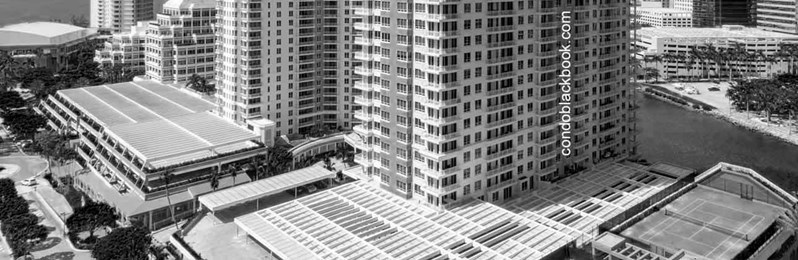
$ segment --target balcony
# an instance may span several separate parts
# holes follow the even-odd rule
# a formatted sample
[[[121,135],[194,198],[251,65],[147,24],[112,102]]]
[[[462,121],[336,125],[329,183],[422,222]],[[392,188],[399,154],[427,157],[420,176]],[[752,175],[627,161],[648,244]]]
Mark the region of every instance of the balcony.
[[[359,120],[366,122],[370,121],[374,121],[373,117],[372,116],[373,114],[366,113],[361,110],[359,110],[354,112],[354,117]]]
[[[514,165],[516,164],[513,163],[494,169],[486,171],[486,176],[489,177],[493,176],[494,175],[506,172],[512,170],[514,170],[516,166]]]
[[[500,10],[498,11],[488,11],[487,14],[488,16],[492,16],[509,15],[513,15],[516,13],[515,10]]]
[[[451,71],[459,69],[457,65],[441,66],[432,65],[428,65],[426,69],[427,72],[439,73]]]
[[[502,78],[515,76],[517,74],[514,72],[504,72],[506,73],[502,73],[490,75],[489,75],[485,78],[488,80],[492,80]]]
[[[457,31],[426,31],[426,36],[429,37],[434,38],[451,37],[456,36],[460,33]]]
[[[422,173],[431,177],[439,179],[446,176],[447,175],[455,173],[459,171],[460,171],[460,167],[453,167],[443,170],[436,170],[425,168],[421,170]]]
[[[551,115],[556,113],[557,109],[556,107],[552,107],[544,110],[540,110],[536,111],[537,115],[544,116],[546,116]]]
[[[374,106],[373,100],[358,96],[355,96],[355,103],[364,106]]]
[[[361,153],[354,156],[354,162],[365,167],[371,167],[372,165],[372,160],[363,153]]]
[[[459,86],[459,83],[455,82],[441,83],[428,82],[427,80],[427,82],[423,82],[422,81],[421,86],[432,90],[446,90],[446,89]]]
[[[426,186],[422,186],[422,189],[426,190],[426,191],[435,195],[444,195],[456,190],[460,188],[462,186],[459,184],[453,184],[448,186],[439,188],[432,187]]]
[[[437,48],[432,48],[426,47],[428,48],[417,48],[421,51],[420,52],[428,54],[437,55],[449,54],[458,52],[458,48],[443,48],[445,49]]]
[[[513,154],[517,151],[516,150],[515,148],[509,148],[511,149],[506,149],[492,154],[488,154],[486,157],[486,160],[491,160],[495,159],[509,155]]]
[[[486,28],[486,31],[489,32],[508,31],[515,30],[516,28],[516,26],[497,26],[495,27],[490,27]]]
[[[516,89],[516,87],[504,87],[506,88],[501,88],[493,90],[487,92],[486,96],[489,97],[502,94],[514,92]]]
[[[490,43],[486,43],[486,47],[488,48],[492,48],[509,46],[516,45],[516,42],[511,40],[509,41],[496,42]]]
[[[443,107],[448,106],[455,105],[461,102],[461,99],[457,98],[458,99],[441,100],[443,101],[436,100],[432,100],[428,99],[423,102],[426,106],[428,106],[439,109]]]
[[[441,143],[441,142],[454,139],[460,136],[460,133],[454,132],[456,133],[445,134],[447,135],[442,135],[424,134],[424,138],[428,141],[429,141],[437,143]]]
[[[515,117],[510,117],[512,118],[507,118],[502,120],[494,121],[487,124],[487,128],[492,128],[498,126],[507,124],[512,123],[515,121]]]
[[[510,108],[514,108],[516,106],[516,102],[510,102],[508,103],[500,104],[492,106],[485,106],[485,108],[483,108],[483,111],[488,112],[492,112],[496,111]]]
[[[486,60],[487,65],[488,64],[492,64],[511,61],[517,60],[515,56],[505,56],[507,57],[503,57],[491,59]]]

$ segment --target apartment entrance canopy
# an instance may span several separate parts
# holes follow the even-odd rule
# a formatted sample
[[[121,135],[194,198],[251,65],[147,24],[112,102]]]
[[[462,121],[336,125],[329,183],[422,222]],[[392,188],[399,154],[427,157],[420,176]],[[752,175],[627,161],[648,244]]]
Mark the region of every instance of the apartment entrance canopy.
[[[282,192],[286,190],[316,182],[322,180],[333,178],[337,175],[335,173],[324,168],[322,163],[316,165],[257,181],[223,190],[205,195],[200,196],[198,200],[204,206],[213,212],[239,204],[244,203]]]

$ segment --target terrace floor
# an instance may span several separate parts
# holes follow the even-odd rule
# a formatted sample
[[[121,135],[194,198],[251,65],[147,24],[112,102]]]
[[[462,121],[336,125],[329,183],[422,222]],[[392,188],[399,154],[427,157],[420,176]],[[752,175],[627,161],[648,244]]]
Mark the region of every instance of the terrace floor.
[[[656,212],[624,231],[622,235],[650,244],[671,249],[674,253],[681,248],[690,253],[714,259],[731,259],[748,245],[750,241],[763,232],[781,212],[778,208],[768,204],[740,199],[739,197],[704,186],[699,186],[665,206],[665,210],[688,216],[691,220],[686,220],[673,214],[666,215],[663,210]],[[709,227],[696,222],[695,220],[721,227],[719,228]],[[738,235],[733,235],[727,231],[732,231]]]

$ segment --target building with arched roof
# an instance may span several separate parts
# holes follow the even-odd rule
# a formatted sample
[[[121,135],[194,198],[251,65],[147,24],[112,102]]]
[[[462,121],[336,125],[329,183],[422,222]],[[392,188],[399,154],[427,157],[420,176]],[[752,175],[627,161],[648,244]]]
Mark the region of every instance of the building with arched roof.
[[[45,67],[56,70],[69,65],[67,63],[67,58],[69,54],[77,50],[80,44],[87,41],[93,41],[97,35],[97,31],[94,29],[80,27],[67,24],[51,22],[34,22],[30,23],[22,23],[5,26],[0,28],[0,50],[10,52],[11,56],[17,59],[23,59],[38,67]]]

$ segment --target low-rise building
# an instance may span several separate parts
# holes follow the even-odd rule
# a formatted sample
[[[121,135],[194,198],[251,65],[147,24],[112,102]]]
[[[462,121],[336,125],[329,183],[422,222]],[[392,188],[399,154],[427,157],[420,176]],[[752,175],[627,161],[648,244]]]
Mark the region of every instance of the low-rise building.
[[[68,66],[69,59],[69,55],[78,50],[82,44],[88,41],[94,41],[98,35],[96,29],[92,29],[84,28],[67,24],[50,22],[33,22],[16,24],[0,27],[0,51],[6,51],[14,58],[33,66],[40,67],[44,67],[56,71]]]
[[[41,102],[38,110],[47,117],[49,126],[56,130],[74,132],[79,136],[78,152],[85,170],[74,176],[76,185],[94,199],[105,201],[116,208],[126,221],[139,223],[154,229],[171,223],[169,212],[170,203],[178,220],[194,213],[197,196],[211,191],[209,180],[215,172],[224,179],[219,183],[221,187],[249,181],[247,174],[227,177],[236,166],[251,162],[253,157],[265,154],[267,145],[273,144],[273,123],[265,122],[257,129],[248,129],[227,121],[209,112],[213,109],[214,104],[178,89],[152,81],[140,81],[73,89],[61,90]]]
[[[95,56],[94,60],[104,66],[112,66],[120,64],[128,65],[131,70],[136,71],[144,72],[145,64],[145,49],[144,45],[145,41],[145,34],[147,27],[147,23],[143,22],[139,22],[136,26],[130,28],[130,30],[112,34],[111,36],[106,37],[106,41],[101,49],[95,51]]]
[[[641,8],[637,8],[638,22],[643,25],[648,25],[658,27],[692,27],[692,13],[688,11],[684,11],[673,8],[652,8],[645,7]]]
[[[638,58],[655,55],[685,55],[685,59],[673,58],[657,61],[646,65],[658,68],[663,76],[675,78],[704,77],[727,77],[731,70],[736,75],[751,77],[769,77],[788,72],[788,59],[780,59],[777,54],[780,52],[781,44],[798,44],[798,35],[794,35],[767,31],[755,28],[739,26],[724,26],[720,28],[643,28],[637,30],[637,38],[633,44],[641,50]],[[733,49],[751,54],[750,56],[734,58],[718,66],[710,55],[703,55],[695,56],[694,49],[702,50],[712,46],[718,51]]]

